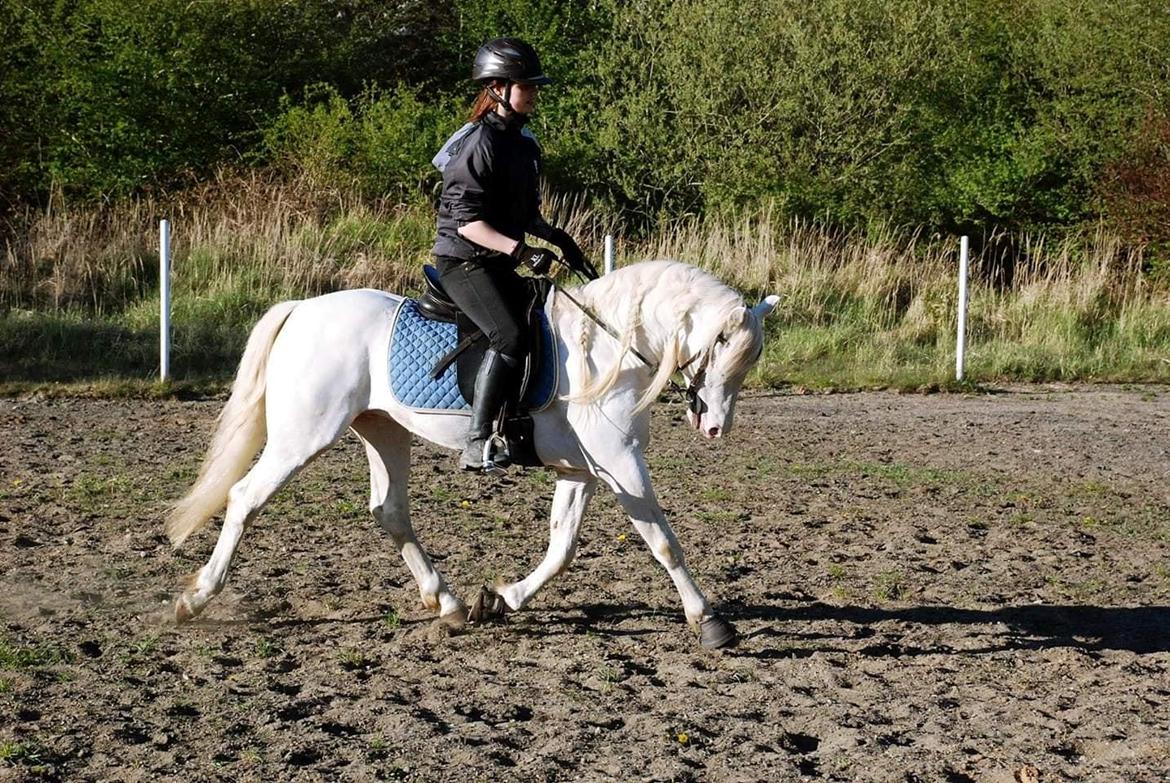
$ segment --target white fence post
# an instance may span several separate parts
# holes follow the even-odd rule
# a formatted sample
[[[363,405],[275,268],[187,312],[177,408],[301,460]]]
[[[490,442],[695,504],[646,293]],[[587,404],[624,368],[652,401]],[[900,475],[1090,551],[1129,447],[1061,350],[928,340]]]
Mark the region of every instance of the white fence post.
[[[968,236],[962,236],[960,243],[959,293],[957,326],[956,367],[956,380],[962,381],[964,374],[966,324],[966,319],[968,303],[968,267],[969,245]]]
[[[171,264],[170,229],[169,221],[163,218],[160,222],[160,380],[164,382],[169,381],[170,371],[170,319],[171,289],[170,268]]]
[[[614,270],[614,237],[610,234],[606,234],[604,242],[604,271],[606,275]]]

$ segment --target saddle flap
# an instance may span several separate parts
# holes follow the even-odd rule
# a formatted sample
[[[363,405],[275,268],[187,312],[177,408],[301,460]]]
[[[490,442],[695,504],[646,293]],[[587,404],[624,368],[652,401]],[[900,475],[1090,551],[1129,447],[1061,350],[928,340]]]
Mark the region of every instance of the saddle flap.
[[[426,288],[423,294],[418,299],[418,310],[423,316],[432,320],[448,323],[455,323],[459,310],[442,286],[438,271],[433,265],[423,265]]]

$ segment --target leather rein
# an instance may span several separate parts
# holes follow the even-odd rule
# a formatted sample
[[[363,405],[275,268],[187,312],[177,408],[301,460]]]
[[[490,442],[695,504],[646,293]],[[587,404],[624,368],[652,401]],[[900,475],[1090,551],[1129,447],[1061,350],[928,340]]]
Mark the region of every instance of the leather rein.
[[[682,372],[698,359],[702,357],[697,369],[691,377],[689,384],[685,389],[672,380],[669,385],[672,391],[683,393],[687,400],[689,409],[696,415],[700,415],[707,410],[707,405],[699,395],[714,346],[712,345],[696,354],[675,368],[675,372]],[[620,343],[622,339],[615,329],[602,320],[597,314],[562,288],[554,284],[553,287],[557,293],[563,295],[603,330]],[[658,367],[632,345],[628,348],[632,354],[647,367],[657,371]],[[725,342],[725,338],[721,334],[714,344]]]

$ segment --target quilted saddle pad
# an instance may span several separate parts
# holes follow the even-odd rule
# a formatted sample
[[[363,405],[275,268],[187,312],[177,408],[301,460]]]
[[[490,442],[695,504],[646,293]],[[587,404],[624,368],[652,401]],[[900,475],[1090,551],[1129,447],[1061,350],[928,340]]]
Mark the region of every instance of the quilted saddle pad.
[[[396,400],[406,407],[424,411],[453,411],[470,410],[470,406],[461,393],[458,385],[457,362],[453,362],[437,380],[431,377],[432,369],[442,358],[457,346],[457,325],[426,319],[418,310],[416,300],[406,298],[396,311],[388,353],[388,365],[391,391]],[[540,410],[549,404],[555,395],[557,386],[557,354],[555,337],[544,313],[538,313],[541,331],[541,355],[521,406],[530,411]]]

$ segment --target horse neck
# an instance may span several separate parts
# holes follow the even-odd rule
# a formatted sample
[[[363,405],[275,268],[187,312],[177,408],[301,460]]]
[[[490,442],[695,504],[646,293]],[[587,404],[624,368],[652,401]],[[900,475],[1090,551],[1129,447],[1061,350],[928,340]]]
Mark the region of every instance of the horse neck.
[[[578,289],[573,295],[598,319],[619,335],[626,335],[630,328],[637,329],[632,338],[632,347],[657,364],[667,341],[677,328],[669,298],[662,289],[654,285],[636,264],[615,271]]]
[[[677,336],[684,358],[700,348],[697,342],[706,342],[712,316],[706,310],[716,310],[722,303],[704,302],[680,279],[683,265],[672,262],[644,262],[621,268],[572,291],[571,295],[619,335],[624,335],[631,325],[636,325],[637,331],[633,338],[633,347],[654,364],[658,364],[668,343]],[[571,319],[580,317],[574,304],[561,309],[561,315]]]

